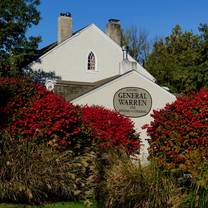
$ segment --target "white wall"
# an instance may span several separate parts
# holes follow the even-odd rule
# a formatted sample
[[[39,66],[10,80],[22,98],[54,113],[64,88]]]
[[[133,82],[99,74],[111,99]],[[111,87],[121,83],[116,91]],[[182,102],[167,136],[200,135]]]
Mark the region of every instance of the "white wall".
[[[152,119],[150,115],[154,109],[160,109],[164,107],[167,103],[171,103],[175,100],[175,96],[171,94],[156,84],[142,76],[135,71],[126,74],[117,79],[98,88],[72,101],[73,103],[83,105],[88,104],[89,106],[94,105],[98,105],[103,106],[110,109],[114,109],[113,104],[113,98],[115,93],[120,89],[126,87],[135,87],[142,88],[148,91],[152,98],[152,107],[150,112],[146,116],[137,118],[130,118],[134,121],[136,130],[141,132],[141,138],[144,145],[142,149],[142,155],[143,153],[145,158],[147,155],[147,149],[148,145],[146,139],[147,137],[146,132],[140,128],[145,124],[149,123]]]
[[[42,70],[48,72],[54,71],[56,75],[61,77],[63,80],[74,81],[93,82],[113,76],[119,74],[119,64],[123,58],[123,53],[121,47],[114,42],[109,37],[93,24],[82,30],[78,33],[54,48],[40,58],[40,60],[29,65],[33,70]],[[91,50],[96,56],[97,71],[87,71],[87,57]],[[137,69],[138,67],[139,72],[146,76],[150,79],[154,79],[147,71],[138,64]],[[134,60],[130,56],[130,61]]]

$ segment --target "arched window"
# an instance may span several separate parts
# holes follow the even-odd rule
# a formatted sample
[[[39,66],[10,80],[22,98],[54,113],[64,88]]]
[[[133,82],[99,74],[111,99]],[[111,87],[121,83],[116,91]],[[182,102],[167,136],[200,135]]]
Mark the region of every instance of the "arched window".
[[[96,65],[95,60],[95,56],[93,52],[90,52],[88,56],[88,70],[95,70],[95,63]]]

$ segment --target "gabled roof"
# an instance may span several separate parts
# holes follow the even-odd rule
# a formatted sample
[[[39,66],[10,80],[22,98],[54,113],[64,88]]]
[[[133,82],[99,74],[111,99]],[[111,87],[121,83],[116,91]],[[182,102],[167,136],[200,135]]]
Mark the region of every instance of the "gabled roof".
[[[58,45],[58,42],[56,41],[52,43],[39,50],[39,57],[36,58],[38,58],[54,48]],[[84,29],[90,25],[88,25],[84,27],[74,32],[73,32],[71,37],[67,38],[68,39],[72,37],[83,30]]]
[[[91,27],[92,27],[100,34],[106,39],[109,41],[111,41],[115,48],[116,46],[117,50],[120,50],[121,52],[121,47],[115,42],[107,35],[94,24],[90,24],[80,29],[73,33],[71,37],[68,38],[59,44],[56,42],[53,43],[39,50],[37,55],[34,59],[29,62],[32,63],[33,61],[41,59],[48,55],[48,53],[52,53],[56,48],[60,47],[68,42],[77,35],[87,29]],[[157,80],[145,69],[140,65],[137,63],[138,64],[137,71],[141,73],[142,76],[144,76],[154,82]],[[129,60],[137,62],[135,59],[133,59],[129,54]]]
[[[58,46],[58,42],[56,41],[52,43],[38,50],[37,49],[35,55],[30,58],[24,63],[23,62],[22,68],[26,67],[27,66],[32,62],[37,60],[42,56],[53,49],[57,46]],[[87,27],[90,25],[88,25],[72,33],[72,36],[68,38],[68,39],[72,37],[83,30]]]
[[[55,92],[63,96],[64,96],[67,101],[71,101],[76,99],[99,88],[103,86],[127,75],[133,72],[135,72],[139,75],[143,77],[147,80],[151,82],[151,81],[143,76],[142,75],[142,74],[135,70],[131,70],[123,74],[113,76],[109,78],[104,79],[96,82],[82,82],[68,81],[58,80],[55,87]],[[160,88],[163,90],[165,89]]]
[[[55,92],[59,94],[64,96],[67,101],[70,101],[79,97],[101,86],[111,81],[123,75],[117,75],[112,77],[97,81],[98,82],[82,82],[68,81],[58,80],[55,87]],[[63,88],[68,89],[66,90],[62,90]]]
[[[109,84],[111,84],[115,81],[119,81],[120,79],[124,78],[132,73],[136,73],[137,74],[145,81],[151,83],[151,85],[156,86],[154,87],[159,87],[160,89],[161,90],[170,95],[174,97],[175,97],[174,95],[162,87],[161,87],[144,76],[136,70],[131,70],[127,72],[120,75],[115,76],[104,80],[98,81],[100,82],[95,82],[95,84],[92,88],[85,91],[84,91],[75,97],[70,100],[71,101],[73,102],[74,101],[77,99],[78,99],[82,96],[84,96],[88,94],[88,93],[92,93],[97,90],[101,87],[105,86]]]

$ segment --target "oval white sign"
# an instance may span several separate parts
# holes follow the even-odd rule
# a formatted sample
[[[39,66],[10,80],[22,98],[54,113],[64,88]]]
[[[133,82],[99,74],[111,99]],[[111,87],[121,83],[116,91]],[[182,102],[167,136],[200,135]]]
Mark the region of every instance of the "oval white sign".
[[[152,105],[152,100],[151,96],[148,91],[145,90],[145,89],[134,87],[128,87],[118,90],[115,94],[113,100],[114,107],[116,111],[126,116],[134,118],[139,117],[141,117],[146,115],[150,112]]]

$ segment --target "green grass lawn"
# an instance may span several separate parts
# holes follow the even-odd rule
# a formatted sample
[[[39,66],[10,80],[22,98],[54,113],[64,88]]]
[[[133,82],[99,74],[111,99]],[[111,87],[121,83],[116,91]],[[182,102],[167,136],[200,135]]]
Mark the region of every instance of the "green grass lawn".
[[[10,204],[0,203],[0,208],[84,208],[84,205],[82,203],[66,202],[61,202],[57,203],[53,203],[44,205],[26,205],[18,204],[20,205],[16,204]]]

